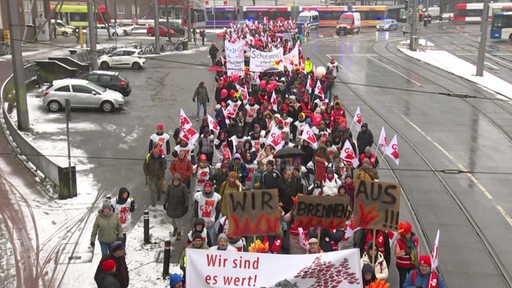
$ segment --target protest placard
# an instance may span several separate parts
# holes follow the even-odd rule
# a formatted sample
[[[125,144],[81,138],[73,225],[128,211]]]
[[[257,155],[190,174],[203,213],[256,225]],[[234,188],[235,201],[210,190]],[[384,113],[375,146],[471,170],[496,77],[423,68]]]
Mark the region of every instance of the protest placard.
[[[280,70],[284,70],[282,61],[283,55],[283,49],[281,48],[274,51],[268,52],[263,52],[255,49],[251,49],[250,64],[250,71],[255,72],[262,72],[269,68],[277,68]]]
[[[327,253],[294,255],[262,253],[234,252],[228,251],[209,250],[186,248],[186,255],[187,262],[186,271],[186,281],[188,287],[222,287],[226,288],[243,287],[322,287],[345,288],[361,288],[362,284],[359,249],[349,249]]]
[[[392,183],[369,181],[356,181],[355,185],[354,204],[354,223],[356,227],[371,229],[378,229],[390,231],[397,231],[399,219],[400,201],[400,187],[399,183]]]
[[[330,228],[334,227],[339,228],[344,228],[346,224],[346,220],[350,217],[351,212],[349,209],[349,197],[344,195],[338,196],[299,196],[296,204],[294,207],[294,224],[299,227],[307,228],[312,227],[323,227]]]
[[[245,190],[238,192],[226,192],[223,197],[227,197],[222,201],[227,201],[229,228],[229,235],[234,237],[239,236],[263,235],[281,232],[278,193],[277,189],[271,189],[267,190]]]

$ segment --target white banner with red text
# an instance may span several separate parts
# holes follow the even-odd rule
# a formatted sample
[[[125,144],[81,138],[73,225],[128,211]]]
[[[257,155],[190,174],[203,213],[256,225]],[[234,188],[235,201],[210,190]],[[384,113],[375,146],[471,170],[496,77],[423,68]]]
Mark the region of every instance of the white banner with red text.
[[[318,288],[322,287],[355,288],[362,288],[362,282],[359,249],[350,249],[325,253],[294,255],[240,252],[209,250],[186,248],[186,282],[188,287],[223,287],[227,288],[236,287],[285,287]]]

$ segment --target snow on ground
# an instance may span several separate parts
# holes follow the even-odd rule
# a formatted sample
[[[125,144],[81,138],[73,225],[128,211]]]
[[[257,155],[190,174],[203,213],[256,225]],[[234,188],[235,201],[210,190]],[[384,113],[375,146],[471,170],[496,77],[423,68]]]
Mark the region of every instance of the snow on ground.
[[[52,200],[36,196],[31,194],[27,196],[31,202],[38,224],[38,231],[42,258],[54,256],[49,251],[61,237],[66,237],[65,229],[76,222],[86,221],[81,232],[83,236],[79,242],[76,255],[82,255],[82,259],[76,261],[81,263],[71,264],[68,268],[61,287],[75,287],[78,282],[81,287],[96,287],[93,278],[98,262],[101,257],[99,246],[92,252],[89,246],[89,236],[96,213],[99,207],[91,207],[97,196],[97,192],[102,185],[96,182],[90,175],[89,171],[95,168],[87,162],[85,157],[78,160],[73,159],[72,164],[77,166],[77,180],[78,190],[82,192],[75,198],[64,200]],[[164,241],[169,238],[168,230],[162,229],[150,229],[153,244],[143,245],[143,219],[139,220],[128,235],[126,257],[131,279],[130,287],[169,287],[169,282],[162,279],[162,262]],[[66,153],[67,149],[66,139],[62,131],[65,131],[65,123],[55,123],[54,119],[62,117],[47,112],[42,107],[42,99],[29,94],[28,99],[32,132],[23,134],[29,139],[45,154],[56,155],[55,160],[66,165],[67,161]],[[472,73],[477,70],[474,66],[445,51],[431,50],[412,52],[402,46],[398,47],[404,53],[412,57],[458,75],[504,95],[512,98],[512,85],[486,72],[483,77],[476,77]],[[159,208],[150,211],[150,226],[170,227],[163,209]],[[70,125],[70,131],[99,130],[98,126],[88,122],[76,123]],[[8,250],[7,243],[0,242],[0,246],[7,249],[1,249],[0,265],[7,267],[13,267],[9,259],[4,252]],[[86,156],[84,151],[71,147],[72,155]],[[93,209],[91,216],[85,220],[81,218],[89,209]],[[172,264],[171,272],[180,272],[176,264]],[[50,52],[46,55],[62,55],[62,51]],[[52,259],[59,262],[65,262],[66,257],[60,259]],[[47,140],[37,139],[43,134]],[[62,249],[64,256],[68,255],[66,249]],[[194,53],[193,49],[181,53]],[[14,281],[11,277],[3,281]],[[1,276],[15,275],[15,272]],[[206,50],[207,46],[197,50]]]

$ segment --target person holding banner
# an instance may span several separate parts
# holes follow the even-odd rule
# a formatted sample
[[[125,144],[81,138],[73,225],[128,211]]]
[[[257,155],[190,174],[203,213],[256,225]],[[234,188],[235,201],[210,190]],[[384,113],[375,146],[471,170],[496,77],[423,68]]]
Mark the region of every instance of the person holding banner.
[[[404,284],[408,274],[412,271],[417,268],[418,262],[418,255],[420,255],[421,251],[419,242],[419,238],[412,232],[412,226],[410,222],[400,222],[398,226],[398,233],[400,236],[396,241],[393,248],[396,259],[396,267],[399,273],[400,281],[400,286],[401,288],[405,287]]]
[[[387,280],[388,276],[388,267],[384,258],[383,254],[379,251],[377,246],[374,246],[373,242],[369,242],[367,246],[366,251],[363,255],[361,259],[361,265],[370,264],[374,270],[376,277],[381,280]]]
[[[406,279],[403,288],[417,288],[419,287],[424,288],[446,288],[446,286],[440,275],[436,271],[432,269],[431,261],[431,257],[427,255],[424,255],[419,258],[419,268],[411,272]]]

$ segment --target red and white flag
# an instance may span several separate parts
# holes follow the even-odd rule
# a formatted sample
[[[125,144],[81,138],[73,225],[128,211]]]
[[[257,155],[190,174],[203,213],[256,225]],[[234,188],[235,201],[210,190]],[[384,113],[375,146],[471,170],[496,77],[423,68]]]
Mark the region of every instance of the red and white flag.
[[[356,130],[360,132],[363,121],[362,123],[362,118],[360,110],[360,107],[358,106],[356,111],[354,115],[353,122],[356,126]]]
[[[320,82],[318,79],[317,84],[315,88],[315,94],[321,97],[322,101],[324,98],[324,93]]]
[[[184,139],[188,144],[187,148],[189,148],[194,147],[195,143],[199,137],[200,136],[198,132],[193,129],[192,127],[184,128],[182,127],[180,134],[180,138]]]
[[[217,135],[220,130],[220,128],[216,120],[212,116],[208,115],[208,119],[209,129],[214,131]]]
[[[399,153],[399,149],[397,141],[397,138],[396,133],[387,147],[385,153],[386,155],[390,156],[397,166],[399,165],[399,160],[400,156]]]
[[[277,127],[278,126],[274,126],[270,132],[267,138],[266,144],[269,145],[269,144],[273,146],[274,147],[276,151],[280,149],[281,149],[285,142],[282,137],[282,133],[281,132]]]
[[[304,125],[303,130],[301,136],[302,139],[307,141],[308,142],[312,145],[312,147],[316,149],[318,144],[317,140],[311,128],[310,128],[308,124]]]
[[[188,128],[192,126],[192,122],[190,120],[186,115],[182,108],[180,110],[180,126],[183,130],[184,129]]]
[[[242,97],[243,103],[246,104],[247,104],[248,100],[249,100],[249,96],[246,88],[241,86],[237,84],[236,85],[237,89],[240,93]]]
[[[275,92],[274,90],[271,98],[272,109],[276,112],[278,112],[277,99],[275,93]]]
[[[431,269],[433,270],[438,266],[439,254],[438,256],[439,248],[439,240],[440,232],[438,228],[434,245],[432,249],[431,256]]]
[[[352,164],[352,167],[356,167],[359,166],[359,161],[357,158],[356,154],[348,140],[346,140],[340,154],[340,156],[343,160]]]
[[[387,140],[385,130],[383,126],[381,129],[381,130],[377,146],[382,152],[386,152],[385,151],[387,147]]]

